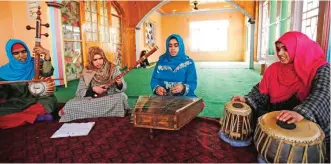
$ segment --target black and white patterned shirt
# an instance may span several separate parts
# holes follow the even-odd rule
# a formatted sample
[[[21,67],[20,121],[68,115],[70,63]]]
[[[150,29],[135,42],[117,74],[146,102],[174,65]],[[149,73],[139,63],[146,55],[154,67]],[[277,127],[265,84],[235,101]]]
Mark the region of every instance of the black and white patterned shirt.
[[[325,141],[328,146],[330,142],[330,65],[328,64],[323,66],[318,69],[314,78],[312,84],[311,90],[309,95],[302,103],[297,99],[296,95],[294,95],[286,101],[278,103],[270,103],[269,95],[261,94],[259,90],[258,84],[252,88],[252,89],[245,97],[247,102],[254,112],[253,115],[254,123],[254,127],[256,124],[257,118],[262,115],[269,112],[274,111],[288,109],[292,109],[299,113],[307,119],[312,121],[320,125],[326,136]]]

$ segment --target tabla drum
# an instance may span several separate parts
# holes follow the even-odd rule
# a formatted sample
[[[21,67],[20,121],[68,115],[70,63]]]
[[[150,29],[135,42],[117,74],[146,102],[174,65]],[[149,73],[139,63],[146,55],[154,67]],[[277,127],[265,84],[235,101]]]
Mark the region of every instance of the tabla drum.
[[[325,146],[323,142],[325,135],[321,129],[318,124],[315,123],[308,120],[304,120],[297,122],[294,124],[288,124],[278,120],[276,118],[280,112],[279,111],[275,111],[266,114],[258,118],[258,124],[255,131],[254,136],[254,140],[255,146],[258,152],[260,157],[266,162],[279,163],[320,163],[324,162],[325,158]]]
[[[53,94],[55,90],[55,84],[54,80],[50,77],[40,77],[41,82],[30,82],[28,86],[28,88],[31,94],[35,96],[49,96],[53,95]]]
[[[230,138],[236,140],[244,140],[251,136],[253,131],[252,128],[251,124],[252,114],[251,116],[252,111],[250,107],[245,103],[240,102],[236,102],[232,103],[231,101],[225,104],[224,114],[224,118],[220,120],[221,127],[221,131]]]

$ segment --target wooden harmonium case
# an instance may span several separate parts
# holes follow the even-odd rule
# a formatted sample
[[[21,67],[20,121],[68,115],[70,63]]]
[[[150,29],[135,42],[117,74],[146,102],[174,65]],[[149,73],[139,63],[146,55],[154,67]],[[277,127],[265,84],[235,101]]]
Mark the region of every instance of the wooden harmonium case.
[[[182,127],[190,122],[194,118],[203,110],[204,106],[202,98],[183,97],[177,96],[140,96],[138,99],[136,104],[133,110],[134,120],[134,127],[140,127],[156,129],[173,130],[178,130]]]

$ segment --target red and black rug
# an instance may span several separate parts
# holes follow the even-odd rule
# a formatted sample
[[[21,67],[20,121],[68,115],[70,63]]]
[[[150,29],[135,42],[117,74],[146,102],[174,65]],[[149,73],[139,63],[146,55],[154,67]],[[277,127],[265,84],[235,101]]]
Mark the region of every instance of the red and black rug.
[[[220,127],[217,121],[201,118],[197,118],[178,131],[154,130],[154,139],[150,139],[150,134],[149,129],[141,128],[135,128],[128,118],[100,118],[79,120],[74,122],[84,122],[95,121],[96,123],[88,136],[52,139],[50,138],[62,124],[55,121],[25,125],[10,129],[0,130],[0,162],[27,162],[32,163],[36,162],[49,163],[68,163],[72,162],[87,163],[102,163],[117,162],[136,163],[162,162],[167,163],[172,162],[183,163],[238,163],[243,162],[245,163],[256,162],[257,153],[253,146],[242,148],[235,148],[219,139],[218,132]]]

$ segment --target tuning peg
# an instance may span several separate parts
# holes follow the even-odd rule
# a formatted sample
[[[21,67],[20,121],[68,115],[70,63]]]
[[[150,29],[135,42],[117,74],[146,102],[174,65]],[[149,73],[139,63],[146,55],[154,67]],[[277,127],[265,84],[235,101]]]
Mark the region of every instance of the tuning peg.
[[[48,28],[49,27],[51,26],[47,23],[46,24],[42,24],[42,26],[44,26]]]
[[[48,33],[44,33],[46,34],[41,34],[44,35],[46,37],[50,36],[49,35]]]
[[[28,30],[34,29],[36,28],[29,26],[31,25],[27,25],[26,28]]]

